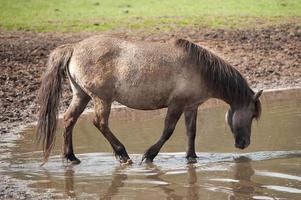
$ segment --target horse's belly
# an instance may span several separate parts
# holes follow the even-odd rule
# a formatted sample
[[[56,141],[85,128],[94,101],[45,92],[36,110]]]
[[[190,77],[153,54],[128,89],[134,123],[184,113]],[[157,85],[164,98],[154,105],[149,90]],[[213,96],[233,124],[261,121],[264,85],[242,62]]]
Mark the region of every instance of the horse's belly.
[[[116,93],[115,100],[120,103],[131,108],[145,110],[150,110],[162,108],[167,107],[170,97],[171,91],[168,87],[164,86],[159,86],[158,83],[152,86],[147,86],[149,85],[143,83],[138,86],[130,85],[123,85],[119,87],[116,88]]]

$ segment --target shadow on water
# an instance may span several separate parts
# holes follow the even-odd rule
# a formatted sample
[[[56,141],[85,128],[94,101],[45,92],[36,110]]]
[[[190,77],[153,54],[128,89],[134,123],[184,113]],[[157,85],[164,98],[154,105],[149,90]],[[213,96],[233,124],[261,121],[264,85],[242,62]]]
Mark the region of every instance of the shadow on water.
[[[156,140],[160,134],[165,111],[143,112],[121,109],[112,113],[111,126],[115,133],[125,144],[134,163],[130,166],[122,166],[115,160],[110,147],[90,123],[89,115],[83,116],[75,129],[75,149],[82,163],[74,166],[62,161],[60,154],[61,140],[57,142],[55,150],[48,163],[43,167],[38,167],[42,159],[42,152],[32,150],[33,129],[28,129],[24,135],[13,138],[1,138],[0,173],[38,194],[50,193],[56,199],[74,198],[83,199],[205,199],[264,199],[301,199],[301,123],[301,90],[291,91],[268,93],[263,99],[264,109],[262,120],[253,126],[252,145],[245,151],[238,151],[233,146],[233,139],[224,121],[224,113],[227,108],[220,104],[200,110],[198,122],[198,134],[197,139],[198,163],[191,165],[186,164],[184,149],[186,142],[183,121],[177,126],[177,130],[158,156],[153,164],[145,164],[139,165],[143,151]]]

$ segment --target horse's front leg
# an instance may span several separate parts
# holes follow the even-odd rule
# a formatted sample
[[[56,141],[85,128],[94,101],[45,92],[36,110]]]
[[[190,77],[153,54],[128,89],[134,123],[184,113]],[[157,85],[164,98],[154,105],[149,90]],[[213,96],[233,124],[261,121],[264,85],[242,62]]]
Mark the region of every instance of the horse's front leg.
[[[95,117],[93,121],[94,125],[98,128],[103,135],[111,145],[115,153],[115,154],[119,159],[121,163],[131,164],[132,162],[129,157],[124,146],[115,136],[111,131],[109,127],[108,123],[111,107],[111,101],[105,100],[98,98],[93,98],[94,102],[95,112]]]
[[[142,158],[142,163],[146,158],[146,162],[153,162],[153,160],[157,155],[164,144],[170,137],[171,136],[180,117],[183,111],[183,106],[175,105],[173,105],[168,107],[167,115],[166,115],[163,133],[162,134],[159,140],[147,150],[144,154]]]
[[[186,154],[187,162],[190,163],[196,163],[197,161],[197,156],[195,152],[195,143],[196,129],[197,111],[197,107],[192,109],[186,110],[184,112],[185,120],[186,132],[188,141]]]

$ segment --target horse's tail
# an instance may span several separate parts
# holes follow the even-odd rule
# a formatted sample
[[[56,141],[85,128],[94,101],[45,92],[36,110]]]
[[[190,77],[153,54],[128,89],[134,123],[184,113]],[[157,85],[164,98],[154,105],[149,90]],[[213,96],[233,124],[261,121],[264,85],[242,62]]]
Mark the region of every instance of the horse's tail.
[[[45,73],[42,79],[41,85],[38,96],[39,111],[38,114],[38,120],[36,132],[37,142],[43,141],[42,142],[44,157],[44,163],[47,162],[54,144],[57,125],[57,121],[59,102],[61,94],[63,78],[70,59],[72,55],[73,51],[73,46],[69,44],[67,45],[63,45],[57,48],[51,53],[47,64],[47,68]]]

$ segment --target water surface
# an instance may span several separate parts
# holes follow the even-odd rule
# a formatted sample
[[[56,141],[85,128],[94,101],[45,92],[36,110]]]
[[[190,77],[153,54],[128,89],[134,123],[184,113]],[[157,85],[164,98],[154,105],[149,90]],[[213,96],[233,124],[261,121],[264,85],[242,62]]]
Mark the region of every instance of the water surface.
[[[115,109],[112,113],[110,121],[111,128],[116,135],[124,144],[134,163],[130,166],[121,166],[116,160],[108,143],[91,123],[92,115],[88,114],[81,117],[74,130],[74,142],[75,152],[82,161],[80,165],[74,166],[62,161],[60,154],[62,137],[58,137],[53,155],[44,167],[40,167],[42,159],[41,151],[37,150],[32,143],[34,127],[27,129],[21,137],[11,138],[1,138],[0,171],[1,175],[10,177],[14,181],[22,183],[24,187],[36,193],[49,193],[52,197],[64,199],[68,197],[84,199],[223,199],[301,199],[301,90],[292,90],[266,93],[262,98],[263,108],[263,114],[260,121],[253,123],[251,144],[249,148],[242,151],[234,148],[234,141],[228,127],[224,121],[224,115],[227,109],[226,105],[220,102],[212,101],[199,110],[197,129],[196,148],[199,156],[197,164],[187,165],[185,160],[186,138],[183,119],[180,120],[172,137],[164,146],[152,165],[140,164],[142,153],[159,138],[163,127],[163,121],[166,110],[150,111],[138,111],[122,108]]]

